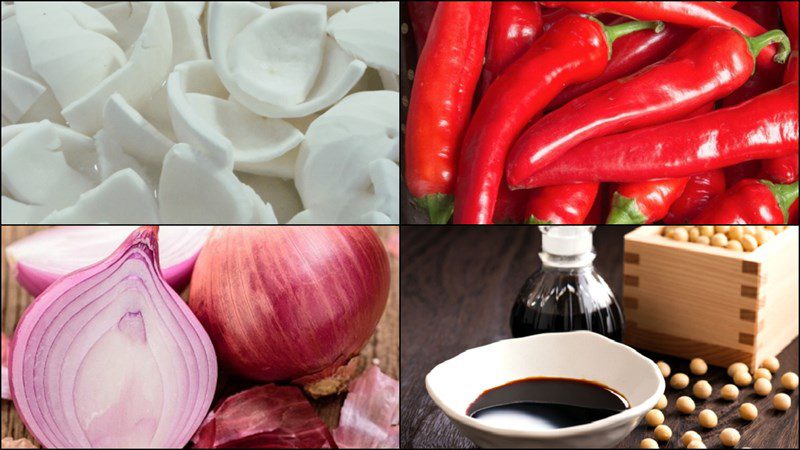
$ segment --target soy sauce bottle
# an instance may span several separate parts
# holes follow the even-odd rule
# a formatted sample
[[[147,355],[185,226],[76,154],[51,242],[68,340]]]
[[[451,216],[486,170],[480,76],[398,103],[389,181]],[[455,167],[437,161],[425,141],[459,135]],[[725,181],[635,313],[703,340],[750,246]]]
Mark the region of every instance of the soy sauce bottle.
[[[540,226],[542,233],[542,251],[539,255],[542,262],[542,268],[530,276],[520,290],[512,308],[510,324],[513,337],[520,337],[541,333],[580,330],[589,330],[621,342],[624,330],[624,318],[621,306],[616,300],[610,288],[594,268],[593,263],[595,256],[592,243],[593,226]]]

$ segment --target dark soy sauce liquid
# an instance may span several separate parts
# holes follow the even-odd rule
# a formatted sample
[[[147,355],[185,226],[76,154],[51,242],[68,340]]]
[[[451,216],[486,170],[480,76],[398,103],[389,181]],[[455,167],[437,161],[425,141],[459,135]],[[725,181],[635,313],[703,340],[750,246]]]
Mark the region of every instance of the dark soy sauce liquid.
[[[616,414],[629,408],[629,403],[623,395],[602,384],[586,380],[563,378],[536,377],[518,380],[484,391],[468,408],[466,414],[490,425],[514,430],[541,430],[565,428],[590,423]]]

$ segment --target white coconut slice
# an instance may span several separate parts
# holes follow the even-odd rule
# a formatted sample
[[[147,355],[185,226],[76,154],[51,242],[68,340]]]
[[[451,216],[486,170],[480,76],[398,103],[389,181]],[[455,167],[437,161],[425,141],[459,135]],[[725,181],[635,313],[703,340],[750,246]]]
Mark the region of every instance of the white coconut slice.
[[[46,87],[39,83],[35,80],[24,76],[3,67],[0,76],[2,83],[2,90],[0,95],[2,116],[12,123],[16,123],[38,100],[46,90]]]
[[[85,134],[93,134],[102,127],[102,115],[105,104],[115,92],[123,96],[130,105],[137,109],[161,86],[168,73],[172,57],[172,43],[168,17],[163,3],[157,2],[151,6],[147,20],[135,45],[130,58],[124,66],[106,78],[89,93],[66,107],[62,112],[72,128]]]
[[[400,182],[399,165],[394,161],[387,159],[378,159],[370,163],[368,169],[376,199],[376,211],[380,212],[388,217],[392,223],[399,223],[399,190]]]
[[[131,169],[124,169],[114,174],[98,186],[80,196],[76,204],[50,214],[43,219],[41,223],[67,224],[80,223],[142,224],[153,223],[158,223],[159,219],[157,205],[152,191],[142,178]]]
[[[204,223],[237,224],[260,223],[263,219],[263,205],[257,205],[254,201],[254,193],[237,179],[232,170],[198,149],[194,149],[185,144],[178,144],[170,150],[165,159],[161,174],[158,196],[162,219],[166,223]]]
[[[380,76],[384,89],[399,92],[399,75],[386,70],[379,70]]]
[[[39,222],[48,214],[52,211],[52,208],[25,204],[17,201],[6,196],[2,196],[2,216],[4,224],[13,224],[17,225],[28,224],[35,224]]]
[[[361,6],[345,11],[340,11],[331,17],[327,29],[328,33],[332,35],[343,49],[353,56],[365,62],[371,67],[389,71],[395,74],[399,74],[399,10],[399,2],[379,2]]]
[[[153,168],[143,165],[138,161],[123,150],[116,140],[105,130],[100,130],[94,137],[96,147],[98,171],[102,180],[106,180],[119,171],[127,168],[131,169],[145,181],[152,191],[155,192],[156,182],[159,178],[159,174],[160,166]]]
[[[326,8],[321,5],[304,5],[290,8],[283,8],[272,10],[253,21],[233,37],[228,48],[227,56],[228,68],[233,76],[231,81],[258,101],[280,105],[295,105],[305,100],[314,84],[322,64],[326,18]]]
[[[62,108],[90,92],[126,61],[125,52],[107,35],[115,35],[115,30],[112,24],[98,11],[79,2],[23,2],[16,5],[16,18],[33,70],[49,85]]]
[[[320,2],[314,2],[326,6],[329,14],[333,14],[341,10],[348,10],[363,5],[375,2],[363,2],[355,1],[351,2],[343,1],[322,1]],[[310,2],[304,1],[284,1],[280,2],[272,2],[274,7],[280,7],[299,4],[307,4]]]
[[[237,177],[245,184],[252,188],[259,196],[263,202],[271,205],[279,223],[286,223],[295,215],[303,210],[302,203],[292,180],[286,180],[274,177],[270,177],[244,173],[237,173]]]
[[[2,186],[14,199],[27,204],[44,206],[63,207],[75,202],[80,194],[93,187],[93,183],[68,165],[62,152],[58,151],[62,143],[58,134],[50,122],[44,121],[25,128],[16,136],[10,139],[2,148]]]
[[[229,158],[233,158],[234,168],[239,171],[262,174],[275,172],[268,164],[297,147],[303,140],[303,134],[286,121],[258,116],[235,102],[218,97],[225,91],[215,74],[213,64],[209,61],[195,61],[178,66],[170,76],[167,85],[169,102],[175,132],[178,139],[204,151],[225,164],[229,164]],[[206,92],[187,92],[192,86],[201,87]]]
[[[328,107],[340,99],[354,86],[365,70],[365,64],[348,55],[329,37],[324,37],[324,11],[320,5],[296,5],[272,10],[268,10],[247,2],[211,2],[208,11],[208,36],[210,52],[220,79],[235,100],[259,115],[278,118],[301,117]],[[263,70],[258,70],[259,64],[275,72],[268,77],[274,84],[268,84]],[[263,42],[257,42],[257,36],[268,36],[271,49],[266,51]],[[322,49],[321,59],[317,59],[317,49]],[[281,46],[287,47],[291,52],[279,51]],[[270,29],[282,30],[280,37]],[[269,55],[271,59],[268,64],[262,59]],[[297,101],[306,90],[305,100]],[[309,32],[313,39],[304,38]]]
[[[332,205],[345,205],[362,196],[375,196],[370,171],[370,162],[381,159],[396,160],[399,137],[399,94],[391,91],[357,92],[347,97],[317,119],[309,128],[298,158],[295,175],[295,182],[306,209],[324,211]],[[359,200],[354,207],[371,209],[354,209],[346,216],[337,213],[330,218],[336,221],[355,218],[374,209],[366,200]]]
[[[109,98],[104,111],[104,129],[121,147],[124,151],[138,160],[143,162],[160,166],[163,162],[164,157],[174,143],[151,124],[137,111],[129,105],[121,95],[115,94]]]

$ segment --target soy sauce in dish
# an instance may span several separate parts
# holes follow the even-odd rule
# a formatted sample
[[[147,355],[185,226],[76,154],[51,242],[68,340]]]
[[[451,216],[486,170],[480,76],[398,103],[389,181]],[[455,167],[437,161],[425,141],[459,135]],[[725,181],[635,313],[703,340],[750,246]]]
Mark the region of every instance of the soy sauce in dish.
[[[487,424],[508,429],[523,430],[539,430],[558,429],[585,424],[606,418],[630,408],[630,404],[624,396],[611,388],[596,382],[582,379],[542,377],[535,377],[517,380],[485,391],[469,405],[466,414]]]

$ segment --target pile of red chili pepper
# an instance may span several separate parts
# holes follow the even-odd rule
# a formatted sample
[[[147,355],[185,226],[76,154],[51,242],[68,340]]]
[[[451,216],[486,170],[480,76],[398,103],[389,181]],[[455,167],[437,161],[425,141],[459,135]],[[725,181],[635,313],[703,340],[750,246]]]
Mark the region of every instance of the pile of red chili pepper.
[[[404,179],[417,207],[426,211],[432,223],[480,224],[503,223],[638,223],[772,224],[797,223],[798,175],[798,2],[451,2],[409,1],[408,15],[418,53],[405,130]]]

